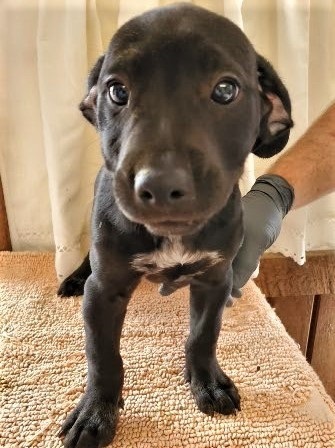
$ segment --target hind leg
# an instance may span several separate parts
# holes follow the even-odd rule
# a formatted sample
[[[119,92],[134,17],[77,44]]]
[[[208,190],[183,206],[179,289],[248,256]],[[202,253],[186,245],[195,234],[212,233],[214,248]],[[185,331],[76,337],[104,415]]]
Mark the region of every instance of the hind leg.
[[[84,286],[87,279],[91,273],[91,268],[89,259],[89,255],[88,253],[81,265],[71,274],[63,281],[59,287],[57,294],[61,297],[81,296],[84,292]]]

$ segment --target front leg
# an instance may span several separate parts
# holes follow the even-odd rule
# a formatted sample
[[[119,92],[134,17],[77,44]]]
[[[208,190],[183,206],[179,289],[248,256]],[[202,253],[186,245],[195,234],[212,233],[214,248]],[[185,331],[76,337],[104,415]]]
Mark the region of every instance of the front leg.
[[[132,292],[138,283],[140,276],[131,272],[124,264],[117,273],[108,271],[108,278],[92,274],[86,282],[83,306],[86,340],[86,353],[88,365],[88,377],[86,391],[76,408],[67,418],[63,425],[60,435],[66,448],[99,448],[108,445],[114,437],[118,418],[118,410],[122,405],[122,390],[124,375],[122,359],[120,353],[120,337],[128,303]]]
[[[212,415],[216,412],[223,414],[233,414],[240,409],[240,397],[234,384],[226,374],[221,370],[216,357],[216,347],[221,325],[222,312],[231,292],[232,284],[232,271],[231,266],[227,267],[222,263],[204,275],[204,281],[191,284],[190,309],[190,334],[186,344],[186,380],[190,382],[192,393],[200,410],[208,415]]]

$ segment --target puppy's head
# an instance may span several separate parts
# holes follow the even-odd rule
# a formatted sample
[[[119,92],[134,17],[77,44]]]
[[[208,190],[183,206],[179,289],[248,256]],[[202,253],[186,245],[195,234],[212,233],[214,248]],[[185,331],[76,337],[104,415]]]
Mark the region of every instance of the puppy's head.
[[[143,224],[152,232],[160,235],[193,233],[211,217],[224,207],[242,172],[246,157],[251,151],[261,157],[269,157],[280,151],[286,144],[292,124],[289,96],[284,86],[270,64],[257,54],[241,30],[227,19],[201,8],[184,4],[153,10],[129,21],[114,35],[106,55],[99,58],[88,79],[88,93],[80,106],[84,116],[99,130],[106,167],[112,172],[114,193],[120,210],[131,220]]]

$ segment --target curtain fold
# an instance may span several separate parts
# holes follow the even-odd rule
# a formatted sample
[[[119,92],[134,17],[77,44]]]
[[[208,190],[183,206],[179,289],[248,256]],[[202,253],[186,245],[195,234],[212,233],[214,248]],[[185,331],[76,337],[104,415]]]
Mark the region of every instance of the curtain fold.
[[[77,106],[82,96],[87,66],[86,37],[86,5],[75,5],[65,0],[61,1],[40,0],[38,7],[38,19],[36,44],[38,81],[40,100],[43,146],[44,146],[49,196],[51,200],[51,208],[52,228],[57,255],[56,266],[58,271],[69,263],[70,267],[81,259],[81,239],[85,217],[85,210],[83,206],[83,196],[85,192],[83,181],[89,175],[85,161],[84,149],[85,145],[83,121],[78,110],[72,110],[70,105]]]
[[[11,235],[14,250],[56,250],[56,265],[58,276],[62,278],[78,265],[88,247],[90,214],[92,203],[94,178],[101,164],[99,139],[93,128],[83,119],[77,107],[85,93],[87,73],[94,62],[106,49],[110,38],[118,27],[135,15],[154,7],[174,3],[168,0],[58,0],[5,0],[0,6],[1,63],[4,67],[2,74],[6,88],[0,106],[1,129],[0,142],[0,170],[5,196]],[[279,72],[291,95],[295,125],[290,141],[294,142],[314,119],[335,99],[335,0],[195,0],[195,4],[205,7],[228,17],[244,30],[258,52],[266,57]],[[280,237],[271,249],[293,257],[299,264],[304,262],[306,249],[335,249],[335,195],[333,194],[292,213],[285,219]],[[262,160],[249,156],[241,183],[243,194],[249,189],[257,176],[264,172],[274,159]]]

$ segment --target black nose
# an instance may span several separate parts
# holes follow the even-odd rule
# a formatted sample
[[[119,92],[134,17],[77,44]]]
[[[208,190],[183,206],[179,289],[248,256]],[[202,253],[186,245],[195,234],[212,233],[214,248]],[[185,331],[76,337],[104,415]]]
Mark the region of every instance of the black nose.
[[[193,180],[187,171],[182,168],[178,168],[166,171],[158,169],[142,169],[136,174],[134,182],[134,190],[137,201],[144,205],[155,207],[164,206],[170,206],[172,207],[183,204],[193,199],[194,197],[194,193]]]

